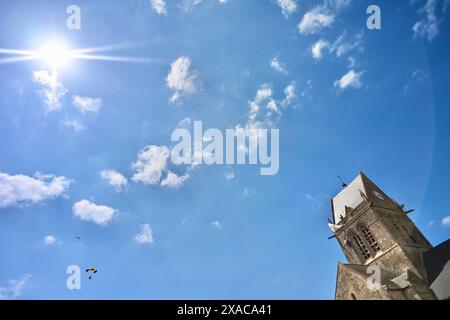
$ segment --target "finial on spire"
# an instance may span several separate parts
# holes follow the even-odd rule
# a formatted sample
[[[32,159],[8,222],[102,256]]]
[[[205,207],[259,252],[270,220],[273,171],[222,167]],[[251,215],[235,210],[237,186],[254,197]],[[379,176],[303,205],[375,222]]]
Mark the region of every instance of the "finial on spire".
[[[337,176],[339,180],[340,180],[342,184],[342,188],[346,188],[348,186],[338,174]]]

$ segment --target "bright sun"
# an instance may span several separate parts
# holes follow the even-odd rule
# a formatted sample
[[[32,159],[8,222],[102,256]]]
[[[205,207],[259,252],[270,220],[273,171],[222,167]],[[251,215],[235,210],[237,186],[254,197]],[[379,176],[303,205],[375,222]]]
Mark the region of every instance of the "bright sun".
[[[38,54],[39,58],[45,62],[45,63],[53,68],[58,68],[64,65],[70,60],[71,56],[71,51],[65,47],[62,43],[56,42],[51,42],[46,44],[40,49]]]

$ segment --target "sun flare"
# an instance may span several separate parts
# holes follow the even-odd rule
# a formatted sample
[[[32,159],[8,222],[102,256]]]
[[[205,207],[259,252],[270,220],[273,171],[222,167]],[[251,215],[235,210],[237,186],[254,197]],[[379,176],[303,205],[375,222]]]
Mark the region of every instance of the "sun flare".
[[[57,42],[50,42],[42,46],[38,53],[38,58],[45,62],[48,65],[53,68],[59,68],[67,64],[72,57],[71,49],[70,51],[64,44]]]

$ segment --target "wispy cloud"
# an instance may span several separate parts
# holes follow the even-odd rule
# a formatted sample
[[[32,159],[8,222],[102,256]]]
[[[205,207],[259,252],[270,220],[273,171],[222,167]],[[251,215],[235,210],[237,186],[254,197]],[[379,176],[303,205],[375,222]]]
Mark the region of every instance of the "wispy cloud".
[[[188,12],[194,9],[199,5],[205,1],[201,0],[181,0],[181,3],[178,5],[181,10],[185,12]],[[229,1],[227,0],[210,0],[222,5],[227,3]]]
[[[65,126],[71,128],[76,132],[78,132],[85,129],[85,128],[81,122],[80,120],[68,120],[61,123]]]
[[[177,189],[178,188],[179,188],[184,184],[186,180],[190,178],[190,174],[188,173],[182,176],[178,176],[178,175],[170,171],[169,171],[166,176],[161,182],[161,186],[164,186]]]
[[[235,178],[235,175],[233,171],[229,171],[225,173],[225,179],[227,180],[231,180]]]
[[[38,70],[40,71],[35,71],[33,74],[34,80],[40,84],[47,87],[54,87],[61,86],[61,84],[57,81],[55,77],[51,76],[46,70]]]
[[[287,72],[285,64],[280,62],[277,58],[273,58],[270,65],[273,69],[283,74],[287,75],[288,74],[288,70]]]
[[[166,79],[168,87],[174,91],[174,93],[170,100],[170,101],[174,102],[178,102],[182,95],[194,93],[200,89],[197,72],[191,70],[191,58],[184,56],[180,57],[171,64],[171,67]]]
[[[319,60],[321,59],[323,55],[322,51],[329,46],[329,43],[323,39],[319,39],[311,48],[311,53],[314,59]]]
[[[153,10],[158,14],[160,15],[165,14],[167,14],[166,8],[166,4],[164,0],[150,0],[151,5]]]
[[[296,93],[296,87],[295,82],[291,82],[286,88],[285,86],[284,92],[285,96],[281,103],[283,106],[287,106],[293,103],[293,101],[297,98]]]
[[[141,225],[140,226],[140,232],[134,236],[134,240],[139,244],[150,244],[154,242],[153,233],[153,231],[150,224],[143,224]]]
[[[298,31],[302,34],[314,34],[319,33],[322,29],[327,28],[332,26],[334,22],[336,17],[341,11],[349,6],[352,0],[326,0],[321,4],[316,6],[304,14],[298,26]]]
[[[322,193],[317,194],[305,193],[304,196],[308,203],[310,209],[313,214],[323,215],[327,210],[327,205],[329,205],[329,202],[330,196],[326,194]]]
[[[38,203],[50,199],[57,198],[64,195],[72,182],[73,181],[63,176],[48,175],[37,173],[32,177],[20,174],[16,175],[8,175],[10,174],[0,172],[0,207],[10,207]]]
[[[325,8],[320,6],[314,8],[310,11],[306,12],[298,25],[298,29],[301,34],[313,34],[317,33],[321,30],[326,27],[330,27],[333,23],[335,18],[334,14],[329,13]]]
[[[350,70],[338,80],[334,82],[334,86],[339,88],[342,90],[352,87],[353,88],[358,89],[362,86],[361,79],[363,72],[355,72],[354,70]]]
[[[76,95],[72,97],[72,102],[74,106],[84,113],[87,112],[91,112],[95,113],[99,111],[103,103],[102,98],[83,97]]]
[[[192,10],[197,6],[203,2],[203,0],[182,0],[179,6],[181,10],[187,12]]]
[[[243,197],[250,197],[255,195],[256,194],[256,190],[252,188],[246,187],[243,190],[243,194],[242,192]]]
[[[415,83],[420,83],[427,79],[427,75],[419,68],[417,69],[415,69],[411,74],[407,76],[405,85],[403,87],[403,92],[407,92]]]
[[[443,19],[438,19],[436,12],[436,8],[438,4],[439,0],[427,0],[424,6],[419,9],[418,13],[422,16],[421,19],[414,24],[412,29],[414,34],[414,37],[419,38],[425,38],[431,42],[439,33],[439,26]]]
[[[45,88],[37,92],[42,96],[44,104],[47,106],[47,112],[55,111],[61,108],[62,104],[61,100],[67,92],[67,90],[57,80],[55,76],[51,76],[46,70],[40,70],[33,73],[34,80]]]
[[[215,228],[218,229],[222,229],[222,225],[220,221],[214,221],[210,224]]]
[[[183,118],[178,124],[177,127],[182,128],[186,128],[190,126],[192,122],[191,118],[187,117]]]
[[[87,200],[83,200],[76,202],[73,206],[72,210],[74,215],[84,221],[93,222],[100,225],[107,225],[113,218],[118,212],[118,211],[110,207],[103,205],[98,205]]]
[[[353,39],[349,40],[351,41],[346,41],[346,34],[345,32],[339,36],[336,41],[329,46],[329,50],[330,52],[335,54],[338,58],[343,56],[356,49],[360,51],[364,50],[363,49],[363,32],[359,32],[354,35]]]
[[[3,287],[4,286],[0,286],[0,300],[9,300],[18,298],[22,293],[22,292],[29,284],[29,280],[32,276],[29,274],[25,274],[18,280],[9,280],[7,286]]]
[[[296,0],[277,0],[277,3],[278,5],[281,9],[282,14],[287,18],[292,14],[297,11],[297,7],[298,8]]]
[[[344,56],[355,50],[363,51],[363,32],[356,33],[352,40],[346,40],[346,34],[344,31],[334,42],[330,43],[324,39],[320,39],[316,42],[313,45],[310,49],[313,59],[320,60],[323,56],[323,52],[326,48],[329,53],[335,54],[339,58]]]

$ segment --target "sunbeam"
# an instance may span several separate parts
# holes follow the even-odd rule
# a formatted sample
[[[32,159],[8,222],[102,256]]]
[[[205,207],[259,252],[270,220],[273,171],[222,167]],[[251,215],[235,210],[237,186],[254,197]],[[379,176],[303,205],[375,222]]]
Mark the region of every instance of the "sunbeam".
[[[0,54],[4,54],[19,55],[28,55],[26,56],[36,55],[37,53],[37,51],[27,50],[7,49],[1,49],[0,47]]]
[[[19,56],[21,57],[16,57],[6,58],[0,59],[0,64],[11,63],[24,61],[28,61],[30,60],[37,59],[33,56]]]
[[[155,62],[155,60],[146,58],[132,57],[113,56],[103,55],[81,54],[73,56],[75,59],[92,60],[105,61],[120,62],[141,63],[150,63]]]
[[[12,49],[0,48],[0,55],[9,55],[10,57],[0,59],[0,64],[19,62],[33,60],[41,60],[54,70],[62,67],[70,61],[78,59],[81,60],[104,61],[118,62],[139,63],[156,63],[157,60],[148,58],[123,56],[103,55],[97,55],[93,53],[105,52],[130,48],[135,46],[135,44],[123,44],[109,45],[97,47],[78,49],[70,49],[61,42],[53,41],[46,44],[38,50],[30,50]]]

